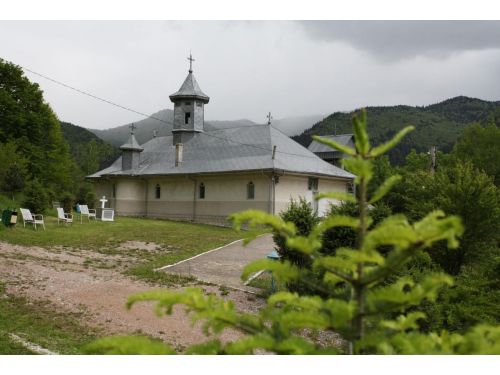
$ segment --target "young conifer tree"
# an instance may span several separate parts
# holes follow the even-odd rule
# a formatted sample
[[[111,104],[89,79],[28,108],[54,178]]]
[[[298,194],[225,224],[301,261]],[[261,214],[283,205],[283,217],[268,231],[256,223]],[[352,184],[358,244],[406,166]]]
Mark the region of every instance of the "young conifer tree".
[[[311,289],[322,287],[321,296],[301,296],[286,291],[273,294],[268,298],[266,307],[256,314],[238,312],[232,302],[212,295],[205,295],[200,288],[191,288],[181,292],[162,290],[150,291],[131,296],[127,304],[128,309],[140,301],[154,301],[159,314],[170,314],[174,305],[180,304],[186,306],[194,321],[202,321],[205,332],[216,337],[206,343],[189,347],[185,353],[212,354],[249,354],[262,351],[280,354],[360,354],[369,353],[392,354],[500,354],[500,327],[480,325],[464,335],[446,332],[423,333],[418,330],[418,321],[426,316],[417,307],[424,300],[434,301],[440,288],[452,284],[452,277],[442,273],[431,273],[418,282],[407,276],[396,277],[403,265],[419,252],[437,242],[446,240],[449,248],[456,248],[463,230],[459,217],[446,217],[442,211],[431,212],[419,222],[411,223],[402,215],[391,215],[370,230],[371,220],[367,212],[369,204],[376,204],[399,180],[400,176],[391,176],[368,197],[367,187],[373,175],[373,160],[393,148],[413,127],[404,128],[391,141],[371,148],[366,128],[366,113],[362,111],[360,117],[354,117],[355,149],[318,137],[314,138],[350,156],[344,162],[345,167],[356,175],[357,196],[337,192],[319,195],[318,199],[329,198],[357,203],[360,216],[331,216],[316,224],[307,237],[298,235],[296,226],[277,217],[257,210],[243,211],[232,216],[235,228],[240,229],[244,224],[254,228],[266,225],[286,238],[287,247],[295,249],[310,257],[313,267],[324,273],[324,282],[320,286],[310,285]],[[93,353],[133,354],[138,353],[173,353],[174,351],[163,343],[139,337],[113,337],[99,340],[85,349]],[[259,270],[270,270],[275,278],[282,282],[308,282],[301,269],[287,261],[279,262],[263,259],[247,265],[241,277],[245,279]],[[323,234],[333,227],[351,227],[357,232],[356,245],[352,248],[338,248],[334,256],[319,253]],[[341,335],[346,345],[320,345],[310,331],[334,332]],[[245,335],[231,343],[221,342],[216,335],[227,328],[237,329]]]

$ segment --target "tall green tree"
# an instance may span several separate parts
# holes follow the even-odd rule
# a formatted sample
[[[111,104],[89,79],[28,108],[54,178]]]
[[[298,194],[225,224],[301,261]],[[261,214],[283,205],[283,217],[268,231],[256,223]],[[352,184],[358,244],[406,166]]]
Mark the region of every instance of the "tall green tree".
[[[55,192],[59,192],[72,185],[71,174],[73,163],[70,157],[67,145],[62,138],[59,121],[50,107],[43,99],[43,93],[37,84],[29,81],[20,67],[0,59],[0,143],[15,142],[18,153],[27,160],[27,169],[30,179],[36,178],[45,188]]]
[[[495,123],[491,122],[486,126],[474,125],[467,128],[459,139],[454,148],[453,153],[461,162],[470,162],[478,169],[480,169],[493,178],[496,185],[500,186],[500,128]]]

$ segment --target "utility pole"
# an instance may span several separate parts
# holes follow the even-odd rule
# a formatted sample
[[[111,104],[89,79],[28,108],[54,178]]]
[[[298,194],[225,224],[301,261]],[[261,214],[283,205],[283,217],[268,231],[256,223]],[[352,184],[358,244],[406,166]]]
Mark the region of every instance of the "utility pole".
[[[437,148],[436,146],[432,146],[429,152],[430,158],[430,174],[433,175],[435,174],[436,166],[436,158]]]

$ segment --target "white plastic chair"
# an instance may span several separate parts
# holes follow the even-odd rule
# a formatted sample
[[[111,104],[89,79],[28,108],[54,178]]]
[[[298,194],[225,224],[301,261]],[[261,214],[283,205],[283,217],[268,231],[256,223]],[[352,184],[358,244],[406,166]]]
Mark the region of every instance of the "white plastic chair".
[[[30,223],[34,225],[35,231],[37,228],[37,224],[42,226],[45,231],[44,219],[42,214],[31,214],[30,210],[28,209],[20,208],[21,213],[23,220],[23,226],[25,227],[27,222],[29,225]]]
[[[96,219],[96,210],[94,209],[89,209],[87,205],[79,205],[80,210],[80,214],[81,222],[82,224],[82,218],[83,216],[87,216],[89,222],[90,222],[90,218],[94,218],[95,221]]]
[[[69,213],[65,213],[63,208],[57,208],[58,218],[58,225],[61,221],[64,222],[65,224],[72,223],[73,221],[73,215]]]

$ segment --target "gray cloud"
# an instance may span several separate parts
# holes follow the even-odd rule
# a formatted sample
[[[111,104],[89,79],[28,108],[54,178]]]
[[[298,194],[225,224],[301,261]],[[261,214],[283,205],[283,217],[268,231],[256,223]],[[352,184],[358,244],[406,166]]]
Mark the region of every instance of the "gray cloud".
[[[461,95],[496,101],[500,99],[500,49],[495,49],[500,38],[492,23],[434,23],[425,29],[425,23],[402,22],[395,29],[394,22],[367,22],[300,23],[289,21],[243,22],[223,21],[168,22],[92,21],[0,21],[0,57],[11,61],[80,89],[149,115],[165,108],[173,108],[168,96],[178,90],[186,75],[189,65],[186,59],[191,49],[195,58],[194,73],[202,89],[211,99],[205,110],[206,120],[229,120],[245,118],[264,123],[266,114],[271,111],[276,119],[291,116],[322,114],[374,105],[424,105]],[[139,120],[140,116],[92,99],[27,72],[29,79],[39,83],[46,99],[61,119],[83,126],[101,129]],[[470,30],[462,35],[459,30]]]
[[[386,60],[393,59],[407,59],[421,55],[436,58],[445,58],[454,53],[473,50],[494,49],[500,49],[500,21],[304,21],[300,23],[308,36],[313,39],[328,42],[339,42],[348,44],[355,48],[366,51],[380,59]]]

